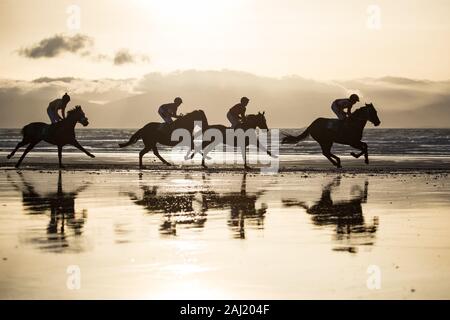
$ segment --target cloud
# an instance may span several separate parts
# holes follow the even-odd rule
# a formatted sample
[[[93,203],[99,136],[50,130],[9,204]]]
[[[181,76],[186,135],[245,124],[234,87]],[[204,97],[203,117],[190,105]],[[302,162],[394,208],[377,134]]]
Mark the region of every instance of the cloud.
[[[128,49],[119,49],[114,56],[113,61],[114,65],[121,65],[125,64],[136,63],[139,61],[144,62],[148,62],[149,60],[148,56],[145,55],[131,54]]]
[[[80,57],[89,59],[95,62],[102,62],[107,61],[112,63],[117,66],[127,64],[144,63],[148,63],[150,59],[147,55],[131,53],[127,48],[118,50],[115,54],[111,55],[97,52],[94,47],[94,39],[86,35],[80,34],[70,36],[59,34],[57,34],[51,37],[43,39],[37,43],[28,47],[22,48],[17,51],[19,55],[30,59],[49,58],[54,58],[66,53],[78,54]]]
[[[68,36],[57,34],[52,37],[46,38],[33,45],[29,47],[23,48],[19,50],[19,54],[25,57],[33,59],[44,58],[51,58],[56,57],[66,52],[77,54],[75,53],[86,54],[87,51],[82,52],[83,49],[89,49],[93,44],[93,39],[83,34],[79,34],[72,36]]]
[[[181,96],[184,102],[179,112],[186,113],[196,109],[204,109],[211,124],[227,124],[226,111],[244,95],[250,98],[248,113],[266,111],[269,127],[305,127],[318,117],[335,117],[329,107],[334,99],[344,97],[353,89],[357,89],[362,95],[362,102],[358,106],[365,102],[374,102],[384,127],[447,127],[450,114],[450,81],[432,81],[398,78],[384,78],[360,79],[338,82],[322,82],[295,76],[277,78],[265,77],[243,72],[226,70],[216,71],[187,70],[164,74],[160,73],[150,73],[140,78],[91,80],[67,77],[54,78],[44,77],[30,81],[0,79],[0,127],[20,127],[30,121],[47,121],[45,110],[49,102],[67,92],[71,95],[72,100],[70,105],[81,104],[90,118],[93,127],[120,128],[135,128],[151,121],[161,121],[156,111],[160,105],[173,100],[177,96]]]
[[[113,61],[115,65],[120,65],[130,63],[134,63],[135,61],[135,57],[129,53],[129,51],[125,49],[121,49],[123,50],[119,50],[115,55]]]
[[[40,78],[39,78],[32,80],[32,82],[37,83],[43,83],[58,82],[62,82],[69,83],[76,79],[77,78],[71,77],[64,77],[54,78],[46,77],[42,77]]]

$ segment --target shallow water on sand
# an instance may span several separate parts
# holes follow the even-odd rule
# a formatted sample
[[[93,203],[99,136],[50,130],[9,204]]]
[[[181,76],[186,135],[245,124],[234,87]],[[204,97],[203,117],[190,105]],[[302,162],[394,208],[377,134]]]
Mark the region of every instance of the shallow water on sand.
[[[163,171],[152,172],[64,171],[28,171],[2,170],[0,177],[0,298],[140,298],[144,299],[201,298],[255,298],[450,298],[450,185],[447,173],[375,175],[371,174],[289,173],[267,176],[256,174],[214,173]],[[72,286],[79,269],[80,288]]]

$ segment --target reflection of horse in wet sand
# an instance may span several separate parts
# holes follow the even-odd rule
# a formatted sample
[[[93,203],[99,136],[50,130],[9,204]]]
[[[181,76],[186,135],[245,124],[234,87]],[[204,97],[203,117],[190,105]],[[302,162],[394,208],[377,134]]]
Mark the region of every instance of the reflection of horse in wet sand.
[[[17,185],[8,175],[8,179],[17,191],[22,192],[22,203],[27,214],[39,214],[50,213],[50,220],[47,227],[47,237],[44,239],[39,237],[30,240],[35,243],[43,249],[50,251],[83,251],[70,241],[71,237],[81,236],[86,217],[86,209],[79,213],[75,213],[75,200],[79,193],[85,190],[89,184],[85,184],[72,192],[63,192],[62,184],[61,171],[60,170],[58,177],[57,191],[46,195],[42,195],[37,192],[32,184],[27,181],[22,174],[19,174],[22,184],[22,186]],[[69,227],[69,233],[67,232]]]
[[[264,218],[267,211],[267,204],[263,203],[259,209],[256,208],[256,202],[265,191],[259,191],[253,194],[246,193],[246,178],[247,176],[244,172],[242,180],[240,192],[230,192],[223,195],[215,192],[203,192],[203,201],[205,210],[230,208],[230,217],[228,223],[229,226],[232,230],[235,238],[245,239],[246,235],[245,230],[246,224],[247,224],[254,228],[263,229],[264,225]]]
[[[263,221],[267,208],[267,204],[262,204],[260,209],[256,209],[256,202],[262,193],[248,194],[246,191],[246,174],[244,174],[241,186],[241,191],[235,193],[231,192],[222,194],[213,191],[205,190],[194,191],[178,193],[159,193],[157,186],[150,187],[141,185],[142,197],[138,197],[136,193],[130,192],[128,194],[131,200],[136,204],[143,207],[150,213],[162,213],[164,216],[164,221],[159,229],[162,234],[169,234],[176,235],[176,224],[182,224],[187,227],[192,228],[203,228],[207,220],[207,212],[210,210],[225,209],[230,208],[230,216],[228,224],[234,232],[236,238],[245,238],[245,221],[259,229],[263,228]]]
[[[362,204],[367,203],[368,187],[368,181],[365,182],[363,191],[359,186],[355,185],[352,189],[358,192],[357,196],[350,200],[342,201],[333,201],[331,195],[333,188],[339,186],[341,178],[337,177],[323,188],[320,200],[311,206],[307,206],[304,202],[290,199],[283,199],[283,205],[286,207],[298,206],[305,209],[308,214],[312,215],[312,220],[315,225],[320,226],[336,226],[335,235],[335,240],[340,243],[347,242],[349,246],[336,248],[333,250],[342,251],[357,252],[356,246],[363,245],[373,245],[374,234],[377,230],[378,222],[378,218],[374,216],[372,224],[366,224],[363,213]]]
[[[169,234],[176,235],[176,225],[181,224],[191,228],[203,228],[206,221],[206,213],[202,210],[201,205],[196,206],[195,203],[200,202],[196,196],[196,192],[189,192],[172,194],[164,193],[159,193],[157,186],[150,187],[146,186],[141,186],[142,193],[142,197],[139,198],[135,193],[131,192],[128,193],[129,197],[135,204],[143,207],[150,213],[162,213],[164,216],[164,220],[160,228],[161,234]]]

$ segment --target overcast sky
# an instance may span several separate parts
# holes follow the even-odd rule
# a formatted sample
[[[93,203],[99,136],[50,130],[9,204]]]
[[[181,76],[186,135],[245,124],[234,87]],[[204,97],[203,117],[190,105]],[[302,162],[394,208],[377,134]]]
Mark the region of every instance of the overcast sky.
[[[379,77],[390,75],[418,79],[442,80],[450,79],[450,26],[450,0],[340,0],[319,0],[313,1],[291,0],[125,0],[0,0],[0,62],[1,78],[29,80],[41,77],[73,77],[94,79],[139,77],[150,72],[168,72],[187,69],[206,70],[232,69],[272,77],[294,75],[321,80]],[[76,29],[76,11],[70,10],[70,5],[77,5],[81,10],[80,28]]]

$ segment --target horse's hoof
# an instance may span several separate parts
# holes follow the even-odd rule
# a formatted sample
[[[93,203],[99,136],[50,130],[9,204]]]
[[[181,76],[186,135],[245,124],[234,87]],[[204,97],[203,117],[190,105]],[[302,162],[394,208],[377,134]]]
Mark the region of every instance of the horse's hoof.
[[[92,154],[88,156],[92,157],[90,158],[95,158],[95,155]]]
[[[166,166],[172,166],[172,164],[170,163],[166,163]]]
[[[356,154],[357,153],[351,152],[351,155],[356,158],[358,158]]]
[[[368,165],[369,164],[369,160],[365,160],[365,163]]]
[[[10,159],[11,159],[11,155],[9,155],[5,158]]]

